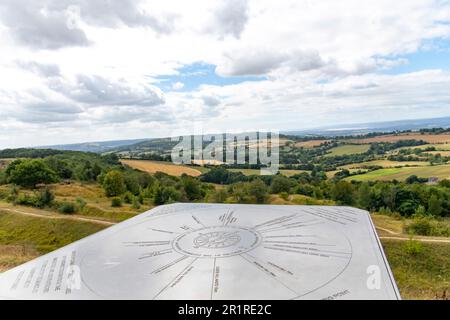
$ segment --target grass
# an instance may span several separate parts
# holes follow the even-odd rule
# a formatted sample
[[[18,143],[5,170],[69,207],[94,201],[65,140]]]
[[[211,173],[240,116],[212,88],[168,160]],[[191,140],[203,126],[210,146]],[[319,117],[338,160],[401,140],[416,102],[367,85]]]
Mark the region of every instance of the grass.
[[[370,148],[370,145],[366,144],[356,145],[349,144],[347,145],[343,145],[333,148],[329,151],[332,151],[325,156],[339,156],[344,155],[359,154],[367,152]]]
[[[90,184],[72,183],[68,184],[52,185],[52,190],[55,195],[55,200],[62,202],[76,202],[77,198],[83,199],[86,203],[86,205],[83,210],[77,212],[76,214],[92,217],[104,218],[108,220],[117,222],[122,221],[144,211],[148,210],[153,206],[144,205],[138,210],[134,209],[130,204],[125,204],[119,208],[115,208],[111,207],[111,199],[107,197],[99,184]]]
[[[192,176],[198,176],[202,174],[202,171],[199,169],[185,165],[178,165],[167,162],[158,161],[138,160],[120,160],[123,164],[136,169],[146,172],[151,173],[162,172],[170,175],[177,176],[181,176],[182,174],[186,174]]]
[[[0,245],[0,272],[2,272],[24,263],[35,258],[39,256],[39,252],[32,247],[28,245]]]
[[[392,240],[382,240],[383,247],[401,294],[403,299],[441,299],[450,294],[450,244],[428,243],[420,243],[415,254],[408,250],[408,242]]]
[[[0,210],[0,245],[10,245],[29,246],[33,248],[41,254],[49,252],[76,241],[101,230],[106,226],[89,222],[70,220],[56,220],[25,216]]]
[[[412,175],[416,175],[423,178],[436,177],[440,179],[446,179],[450,178],[450,165],[445,165],[428,166],[420,167],[414,167],[394,168],[390,168],[382,169],[346,178],[346,180],[351,181],[351,180],[358,181],[388,181],[396,179],[400,181],[405,180]]]
[[[55,201],[62,203],[73,203],[77,206],[77,199],[81,199],[86,203],[83,209],[75,211],[75,214],[78,215],[96,218],[116,222],[122,221],[132,217],[139,213],[143,212],[150,209],[153,205],[142,205],[139,210],[133,208],[131,204],[125,204],[119,208],[115,208],[111,207],[111,199],[106,196],[101,186],[95,183],[83,183],[73,182],[69,184],[54,184],[49,186],[55,197]],[[30,207],[24,207],[23,209],[30,212],[37,211],[41,214],[43,213],[54,214],[57,209],[49,209],[41,210]],[[4,194],[8,194],[11,186],[7,185],[0,186],[0,193]],[[24,193],[33,194],[33,190],[22,190],[19,192]],[[11,206],[11,204],[4,202],[0,202],[1,206]]]

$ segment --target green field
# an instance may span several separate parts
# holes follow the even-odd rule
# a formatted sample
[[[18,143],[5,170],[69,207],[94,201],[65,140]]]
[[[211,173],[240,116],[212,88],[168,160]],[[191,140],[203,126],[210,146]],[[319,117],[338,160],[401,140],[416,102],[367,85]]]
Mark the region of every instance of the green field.
[[[414,167],[394,168],[390,168],[382,169],[366,173],[367,174],[358,175],[346,178],[346,180],[351,181],[375,181],[373,180],[388,181],[395,179],[401,181],[406,180],[409,176],[414,175],[424,178],[435,177],[442,179],[450,179],[450,165],[435,165],[437,166]]]
[[[367,152],[370,148],[370,144],[363,144],[361,145],[342,145],[337,147],[330,150],[332,152],[325,155],[328,156],[339,156],[344,155],[359,154]]]
[[[10,213],[0,210],[0,245],[18,245],[31,246],[41,253],[46,253],[57,249],[101,230],[106,227],[102,225],[83,221],[49,219],[19,215],[14,213]]]
[[[437,151],[450,151],[450,144],[425,144],[425,145],[410,147],[404,147],[397,149],[393,150],[393,152],[395,152],[404,149],[426,149],[432,147],[436,148]]]

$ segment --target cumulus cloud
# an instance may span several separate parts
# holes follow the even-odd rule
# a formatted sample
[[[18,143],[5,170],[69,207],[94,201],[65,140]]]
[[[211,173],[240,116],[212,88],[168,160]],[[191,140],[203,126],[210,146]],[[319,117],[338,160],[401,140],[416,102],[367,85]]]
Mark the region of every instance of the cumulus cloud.
[[[248,0],[223,0],[219,6],[215,9],[214,16],[213,31],[217,33],[222,38],[226,36],[230,35],[238,39],[240,38],[241,34],[244,30],[249,18],[248,14],[249,8]]]
[[[54,0],[51,6],[59,10],[63,10],[71,6],[78,7],[80,12],[80,18],[87,23],[91,25],[96,25],[111,28],[116,28],[122,25],[130,27],[148,27],[161,34],[167,34],[173,31],[176,15],[160,13],[156,16],[138,7],[142,1],[137,0],[122,0],[118,1],[114,0],[79,0],[75,1],[71,0]]]
[[[161,91],[156,88],[140,83],[133,83],[124,79],[116,80],[109,79],[96,75],[85,75],[81,74],[76,76],[74,81],[61,78],[55,81],[50,82],[50,88],[65,95],[67,97],[78,102],[94,106],[104,106],[108,105],[115,106],[136,106],[149,107],[163,104],[165,100]]]
[[[33,61],[18,61],[17,64],[19,66],[25,70],[32,72],[40,76],[45,77],[53,77],[60,76],[60,69],[58,65],[54,64],[48,64],[40,63]]]
[[[212,107],[216,107],[216,106],[220,105],[221,101],[216,97],[207,95],[203,96],[202,97],[203,103],[207,106]]]
[[[226,76],[257,76],[266,75],[276,70],[283,68],[293,72],[304,71],[309,71],[323,67],[325,63],[317,52],[313,51],[305,51],[297,50],[287,53],[279,50],[259,49],[251,49],[233,53],[229,53],[225,54],[223,63],[218,65],[216,71],[219,75]]]
[[[176,82],[172,84],[172,89],[177,90],[179,90],[183,88],[184,87],[184,83],[180,82]]]
[[[231,129],[265,128],[294,129],[339,123],[381,120],[448,115],[450,74],[439,70],[425,70],[412,55],[420,53],[422,58],[441,50],[447,50],[450,34],[450,2],[437,0],[380,0],[376,1],[344,0],[299,1],[295,0],[231,0],[162,1],[62,0],[0,0],[0,115],[3,120],[0,129],[21,139],[23,145],[52,138],[56,142],[88,140],[89,133],[107,139],[164,135],[172,128],[182,127],[190,121],[204,121],[214,132]],[[445,70],[446,66],[437,59],[433,65]],[[0,147],[9,141],[0,138]],[[212,74],[210,66],[215,66],[216,74]],[[189,67],[180,72],[180,65]]]
[[[73,46],[87,46],[91,43],[84,30],[79,27],[81,21],[90,25],[114,28],[124,25],[128,27],[148,27],[160,34],[167,34],[173,31],[175,15],[160,14],[155,16],[148,13],[138,7],[140,1],[124,0],[119,1],[111,0],[38,0],[34,1],[20,0],[2,2],[0,6],[0,19],[10,30],[13,37],[22,44],[32,48],[43,49],[56,49]]]
[[[56,49],[69,46],[87,46],[89,42],[86,35],[83,30],[75,27],[70,27],[63,11],[48,10],[47,6],[43,2],[36,1],[17,0],[0,3],[0,19],[10,30],[13,37],[20,43],[29,47],[43,49]]]
[[[42,101],[38,102],[31,102],[24,104],[20,110],[15,113],[15,119],[23,122],[32,123],[45,123],[65,122],[78,120],[80,115],[83,111],[83,109],[75,104],[59,101]]]

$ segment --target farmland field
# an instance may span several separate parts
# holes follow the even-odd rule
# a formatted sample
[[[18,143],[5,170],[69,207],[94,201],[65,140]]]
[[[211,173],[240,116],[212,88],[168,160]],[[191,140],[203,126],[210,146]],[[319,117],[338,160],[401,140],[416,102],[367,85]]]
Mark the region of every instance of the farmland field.
[[[407,166],[412,167],[422,167],[427,166],[431,163],[423,161],[393,161],[381,159],[382,160],[377,160],[364,162],[353,164],[348,165],[340,167],[340,169],[354,169],[361,168],[369,166],[380,166],[384,168],[405,167]]]
[[[437,166],[414,167],[394,168],[390,168],[382,169],[366,173],[367,174],[358,175],[346,178],[346,180],[351,181],[351,180],[358,181],[376,181],[374,180],[385,181],[393,180],[395,179],[400,181],[406,179],[412,175],[416,175],[423,178],[436,177],[440,179],[450,179],[450,165],[435,165]]]
[[[360,144],[364,143],[387,142],[395,142],[403,140],[422,140],[428,143],[433,144],[446,144],[450,143],[450,134],[443,134],[437,135],[425,134],[423,135],[415,133],[413,134],[408,134],[388,135],[369,138],[363,139],[356,139],[346,140],[355,143],[360,143]]]
[[[450,157],[450,151],[429,151],[424,153],[435,155],[439,154],[444,157]]]
[[[330,142],[330,140],[312,140],[308,141],[298,142],[295,144],[295,147],[302,148],[300,147],[307,148],[312,148],[317,147],[325,143]]]
[[[156,161],[140,160],[123,160],[121,161],[124,165],[146,172],[151,173],[162,172],[171,175],[176,176],[180,176],[183,174],[185,174],[196,177],[202,174],[201,168],[194,168],[184,165],[177,165],[167,162]]]
[[[327,156],[339,156],[344,155],[359,154],[367,152],[370,148],[370,145],[366,144],[361,144],[363,145],[345,145],[339,146],[330,150],[332,152],[326,155]]]

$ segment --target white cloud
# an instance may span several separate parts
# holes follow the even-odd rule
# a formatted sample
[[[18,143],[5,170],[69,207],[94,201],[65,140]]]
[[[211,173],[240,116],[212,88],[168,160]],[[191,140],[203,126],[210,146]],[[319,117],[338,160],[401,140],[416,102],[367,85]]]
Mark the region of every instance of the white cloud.
[[[185,85],[181,82],[176,82],[172,84],[172,89],[177,90],[179,90],[183,88],[184,86]]]
[[[200,120],[213,131],[227,130],[232,127],[293,129],[345,122],[366,122],[413,117],[448,115],[450,75],[444,70],[426,70],[399,75],[383,73],[400,65],[414,68],[404,55],[426,50],[442,49],[439,43],[450,39],[450,2],[435,0],[366,1],[356,0],[309,0],[187,1],[167,0],[163,1],[33,0],[2,1],[0,5],[0,114],[2,120],[0,134],[14,135],[12,139],[0,139],[0,146],[12,144],[44,144],[83,141],[93,136],[97,139],[134,138],[167,135],[175,128]],[[216,66],[216,73],[223,77],[260,76],[263,81],[224,85],[212,78],[194,90],[189,76],[180,74],[179,67],[200,62]],[[72,5],[80,7],[80,18],[74,25],[68,24],[67,9]],[[175,78],[166,93],[157,88],[161,77],[170,75]]]

